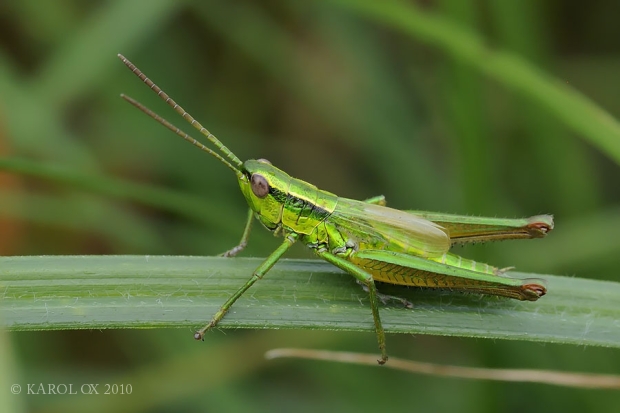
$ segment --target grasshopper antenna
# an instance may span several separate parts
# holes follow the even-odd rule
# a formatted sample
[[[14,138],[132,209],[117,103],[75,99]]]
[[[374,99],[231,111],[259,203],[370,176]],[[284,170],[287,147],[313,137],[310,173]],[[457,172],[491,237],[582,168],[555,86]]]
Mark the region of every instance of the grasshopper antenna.
[[[163,100],[219,149],[237,168],[232,168],[238,171],[244,163],[237,157],[220,141],[210,132],[179,105],[167,94],[126,58],[121,54],[117,55],[125,65],[139,78]],[[138,102],[122,94],[123,98],[147,114],[185,139],[200,147],[197,141],[174,126]],[[201,150],[209,149],[202,145]],[[176,131],[182,132],[188,139]],[[214,151],[207,151],[215,156]],[[218,156],[218,159],[223,160],[222,156]],[[230,166],[229,162],[223,161]]]
[[[234,171],[237,176],[241,175],[239,168],[237,168],[220,155],[200,142],[190,136],[186,133],[163,118],[134,99],[121,93],[122,98],[149,116],[173,132],[187,141],[210,154],[219,160],[232,170]]]

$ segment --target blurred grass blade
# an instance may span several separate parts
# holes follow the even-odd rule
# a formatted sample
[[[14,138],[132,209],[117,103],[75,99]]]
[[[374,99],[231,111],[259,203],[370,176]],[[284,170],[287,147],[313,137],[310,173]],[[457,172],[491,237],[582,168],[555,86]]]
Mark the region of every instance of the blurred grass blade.
[[[208,200],[161,188],[151,185],[135,183],[100,175],[90,174],[56,164],[31,161],[26,159],[8,158],[0,158],[0,171],[3,170],[35,177],[67,185],[75,189],[80,189],[121,199],[137,202],[172,212],[211,226],[225,233],[230,233],[230,227],[220,216],[226,216],[224,207]]]
[[[466,63],[499,82],[543,106],[565,124],[584,137],[606,154],[620,164],[620,125],[617,120],[591,100],[565,83],[543,72],[516,54],[488,46],[483,38],[477,34],[429,12],[422,11],[411,2],[393,1],[380,2],[365,0],[332,0],[332,1],[366,17],[408,34],[417,40],[427,43],[441,49],[453,57]]]
[[[87,20],[80,20],[78,30],[51,54],[30,84],[30,89],[36,99],[46,103],[48,107],[58,111],[68,102],[83,95],[85,91],[106,83],[102,80],[109,76],[110,68],[117,68],[118,66],[114,56],[121,51],[128,53],[150,33],[156,31],[175,15],[181,4],[173,0],[149,0],[147,8],[143,2],[131,2],[116,0],[101,4],[96,13],[92,13]]]
[[[149,220],[139,215],[138,211],[127,210],[122,208],[110,201],[105,201],[93,196],[77,195],[58,195],[44,194],[22,191],[9,191],[3,190],[0,205],[0,218],[8,218],[31,223],[56,229],[69,230],[84,234],[96,234],[110,243],[122,249],[148,252],[159,251],[164,252],[166,243],[162,235],[149,226]]]
[[[620,389],[620,376],[591,374],[529,369],[510,369],[478,368],[427,363],[391,357],[385,367],[415,373],[454,378],[514,382],[527,382],[580,388],[603,389]],[[372,354],[287,348],[269,350],[265,355],[266,359],[285,358],[297,358],[313,360],[320,360],[379,367],[376,360],[377,356]]]
[[[97,170],[96,162],[88,147],[74,134],[66,130],[59,117],[54,116],[51,109],[44,105],[31,95],[25,83],[19,79],[16,73],[17,69],[11,70],[12,63],[8,57],[4,55],[0,49],[0,118],[0,142],[7,141],[15,151],[40,158],[53,158],[61,162],[68,163],[85,170]]]
[[[202,326],[230,294],[246,281],[262,260],[246,258],[120,256],[57,256],[53,257],[0,257],[0,288],[3,292],[1,315],[3,325],[12,330],[187,327],[190,340],[190,329]],[[526,302],[473,295],[381,285],[381,292],[400,295],[416,304],[413,310],[394,306],[383,306],[381,314],[387,332],[513,339],[547,342],[620,347],[620,306],[620,283],[597,281],[547,275],[511,273],[520,277],[542,277],[548,281],[549,294],[537,302]],[[222,328],[282,328],[374,331],[366,293],[350,277],[326,263],[316,260],[283,260],[260,282],[241,298],[218,326]]]
[[[19,377],[17,365],[18,356],[15,353],[13,344],[10,335],[4,331],[0,331],[0,372],[0,387],[9,390],[0,394],[0,411],[7,413],[17,413],[26,412],[24,404],[24,398],[15,395],[16,388],[14,386]]]

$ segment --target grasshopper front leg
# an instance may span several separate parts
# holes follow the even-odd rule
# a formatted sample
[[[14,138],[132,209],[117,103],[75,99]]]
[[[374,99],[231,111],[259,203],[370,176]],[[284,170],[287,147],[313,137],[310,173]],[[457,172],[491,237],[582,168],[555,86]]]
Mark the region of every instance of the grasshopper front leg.
[[[380,318],[378,300],[378,295],[372,275],[344,259],[327,251],[321,251],[317,250],[316,254],[330,263],[350,274],[366,286],[369,294],[371,308],[374,320],[375,328],[379,346],[381,357],[377,362],[381,365],[385,364],[388,358],[386,350],[385,337],[385,333]]]
[[[225,257],[233,257],[243,250],[247,245],[251,230],[254,217],[254,213],[253,213],[252,209],[249,209],[248,216],[242,237],[238,245],[219,255]]]
[[[194,334],[194,338],[197,340],[203,340],[205,332],[217,325],[237,299],[241,297],[254,283],[262,278],[294,243],[297,238],[297,234],[292,233],[285,236],[284,241],[273,253],[269,255],[265,261],[256,269],[249,280],[224,303],[209,323]]]

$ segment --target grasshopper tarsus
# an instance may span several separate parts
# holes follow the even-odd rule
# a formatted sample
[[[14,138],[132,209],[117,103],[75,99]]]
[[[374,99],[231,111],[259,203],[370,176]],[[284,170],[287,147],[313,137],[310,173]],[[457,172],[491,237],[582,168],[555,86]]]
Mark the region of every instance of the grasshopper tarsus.
[[[409,301],[401,297],[390,295],[385,294],[377,292],[377,298],[381,301],[383,305],[387,305],[391,301],[395,301],[399,303],[405,308],[411,309],[415,306]],[[368,292],[368,288],[365,285],[361,284],[365,292]]]
[[[247,246],[247,242],[244,242],[219,255],[219,256],[224,257],[230,258],[235,256],[240,252]]]
[[[234,257],[244,249],[247,245],[251,230],[254,217],[252,209],[249,209],[248,217],[246,223],[242,237],[238,245],[223,253],[219,256],[228,257]]]

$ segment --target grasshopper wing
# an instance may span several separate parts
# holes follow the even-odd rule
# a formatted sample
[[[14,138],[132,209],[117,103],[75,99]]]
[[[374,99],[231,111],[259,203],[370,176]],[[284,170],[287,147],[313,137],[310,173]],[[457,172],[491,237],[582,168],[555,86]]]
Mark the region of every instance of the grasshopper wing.
[[[539,215],[526,218],[514,219],[481,217],[440,213],[423,211],[406,211],[417,216],[433,222],[448,230],[453,244],[459,244],[475,242],[481,242],[512,239],[542,238],[554,228],[553,216],[549,215]]]
[[[340,229],[358,242],[360,249],[388,249],[424,257],[440,257],[449,250],[451,244],[448,231],[435,223],[410,213],[382,206],[344,198],[339,198],[338,203],[330,218]]]

